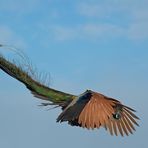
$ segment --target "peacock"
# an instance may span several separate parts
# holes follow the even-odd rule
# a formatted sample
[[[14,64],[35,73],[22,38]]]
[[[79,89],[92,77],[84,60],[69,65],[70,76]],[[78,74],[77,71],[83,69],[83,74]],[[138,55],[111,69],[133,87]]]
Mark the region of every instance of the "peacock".
[[[21,66],[15,62],[7,59],[1,53],[0,55],[0,69],[10,76],[16,79],[25,85],[27,89],[29,89],[33,95],[35,97],[46,101],[46,103],[42,103],[41,105],[43,106],[54,105],[57,107],[61,107],[62,112],[61,112],[56,121],[61,123],[62,122],[67,122],[69,125],[74,126],[80,127],[88,129],[98,129],[101,127],[105,128],[112,135],[116,135],[116,136],[120,135],[122,136],[126,135],[133,134],[133,131],[136,131],[135,126],[140,126],[137,122],[139,119],[135,114],[136,111],[130,107],[126,106],[116,99],[107,96],[97,92],[91,90],[87,90],[81,94],[79,95],[75,95],[67,93],[51,88],[45,84],[38,80],[26,70]],[[0,45],[1,49],[5,45]]]

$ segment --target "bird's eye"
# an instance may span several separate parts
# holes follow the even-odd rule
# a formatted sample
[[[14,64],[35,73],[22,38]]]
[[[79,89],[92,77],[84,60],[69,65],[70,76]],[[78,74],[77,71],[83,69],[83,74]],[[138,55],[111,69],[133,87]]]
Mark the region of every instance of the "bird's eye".
[[[119,120],[121,118],[121,114],[118,112],[114,114],[113,113],[113,118],[117,120]]]

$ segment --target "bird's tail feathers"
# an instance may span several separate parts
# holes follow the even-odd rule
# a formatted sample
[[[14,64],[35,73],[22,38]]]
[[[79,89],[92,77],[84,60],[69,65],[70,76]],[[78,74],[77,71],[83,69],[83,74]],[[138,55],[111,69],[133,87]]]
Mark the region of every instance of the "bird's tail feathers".
[[[3,45],[0,44],[0,48],[8,49],[13,51],[21,60],[18,61],[14,60],[9,60],[6,58],[0,53],[0,69],[2,70],[9,75],[21,82],[31,91],[34,96],[43,100],[49,101],[64,108],[65,107],[63,104],[67,104],[67,102],[71,101],[76,96],[66,93],[50,88],[49,85],[50,75],[45,75],[38,73],[37,69],[32,66],[32,63],[31,63],[29,58],[20,50],[15,48]],[[62,106],[61,104],[62,103]]]

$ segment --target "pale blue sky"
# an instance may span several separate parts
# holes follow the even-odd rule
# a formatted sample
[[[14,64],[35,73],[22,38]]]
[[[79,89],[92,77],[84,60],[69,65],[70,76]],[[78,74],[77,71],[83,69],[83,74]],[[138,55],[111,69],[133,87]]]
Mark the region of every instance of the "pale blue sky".
[[[96,148],[101,147],[105,148],[112,147],[116,148],[133,147],[138,148],[140,147],[147,148],[148,127],[147,129],[148,122],[147,111],[148,97],[147,93],[148,87],[148,14],[148,4],[147,0],[84,0],[30,0],[0,0],[0,43],[14,46],[24,51],[40,71],[46,72],[50,72],[50,86],[60,90],[75,94],[79,94],[87,89],[91,89],[105,94],[118,99],[122,102],[136,109],[138,115],[141,119],[140,126],[134,134],[128,137],[112,137],[103,129],[89,131],[79,128],[75,128],[70,126],[65,123],[62,124],[56,123],[56,118],[60,112],[60,109],[48,110],[36,106],[43,101],[34,98],[26,88],[21,84],[0,71],[0,147],[5,148],[48,148],[52,147],[56,148],[61,147],[70,148],[89,148],[91,147]],[[0,53],[6,54],[5,50],[0,49]]]

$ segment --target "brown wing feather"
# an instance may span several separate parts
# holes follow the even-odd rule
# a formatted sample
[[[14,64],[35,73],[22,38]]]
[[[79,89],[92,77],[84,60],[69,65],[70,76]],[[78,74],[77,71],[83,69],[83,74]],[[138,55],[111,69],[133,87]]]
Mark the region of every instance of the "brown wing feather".
[[[117,127],[116,122],[114,121],[112,121],[113,125],[113,129],[116,136],[118,136]]]
[[[119,103],[118,104],[117,102],[116,107],[114,107],[114,111],[116,112],[120,112],[120,118],[118,119],[116,119],[112,117],[108,119],[113,125],[113,128],[115,135],[118,135],[117,131],[122,135],[120,136],[124,136],[125,133],[128,137],[129,133],[133,134],[133,130],[135,130],[134,124],[138,126],[139,126],[137,122],[136,122],[134,118],[139,119],[135,114],[131,112],[132,111],[134,111],[134,110]],[[128,110],[132,110],[130,111]],[[106,126],[108,126],[107,124]],[[119,110],[120,109],[122,110]],[[110,132],[110,129],[109,130]]]
[[[122,118],[126,128],[131,134],[133,134],[132,130],[127,121],[125,117],[123,116]]]
[[[113,128],[111,120],[108,120],[106,123],[108,124],[106,125],[109,130],[110,134],[113,135]]]
[[[114,100],[108,100],[102,95],[97,93],[93,93],[91,98],[87,104],[86,104],[84,108],[80,114],[78,121],[80,125],[81,123],[83,126],[83,128],[85,124],[85,127],[89,129],[92,128],[92,129],[96,127],[99,128],[100,126],[104,126],[106,121],[107,121],[114,112],[114,110],[112,106],[115,105]]]
[[[98,128],[102,126],[109,130],[109,131],[111,135],[115,134],[117,137],[118,133],[122,136],[126,135],[128,136],[130,132],[132,134],[135,129],[134,124],[138,126],[139,126],[135,119],[140,119],[132,112],[136,112],[132,108],[122,105],[119,101],[111,98],[109,98],[101,94],[97,93],[93,93],[91,98],[87,104],[84,107],[78,118],[78,123],[84,127],[90,129],[90,128],[94,129],[96,127]],[[119,113],[120,117],[119,119],[115,119],[113,115],[116,113]]]
[[[123,119],[121,119],[121,125],[125,134],[128,136],[129,135],[127,130],[123,121]]]

